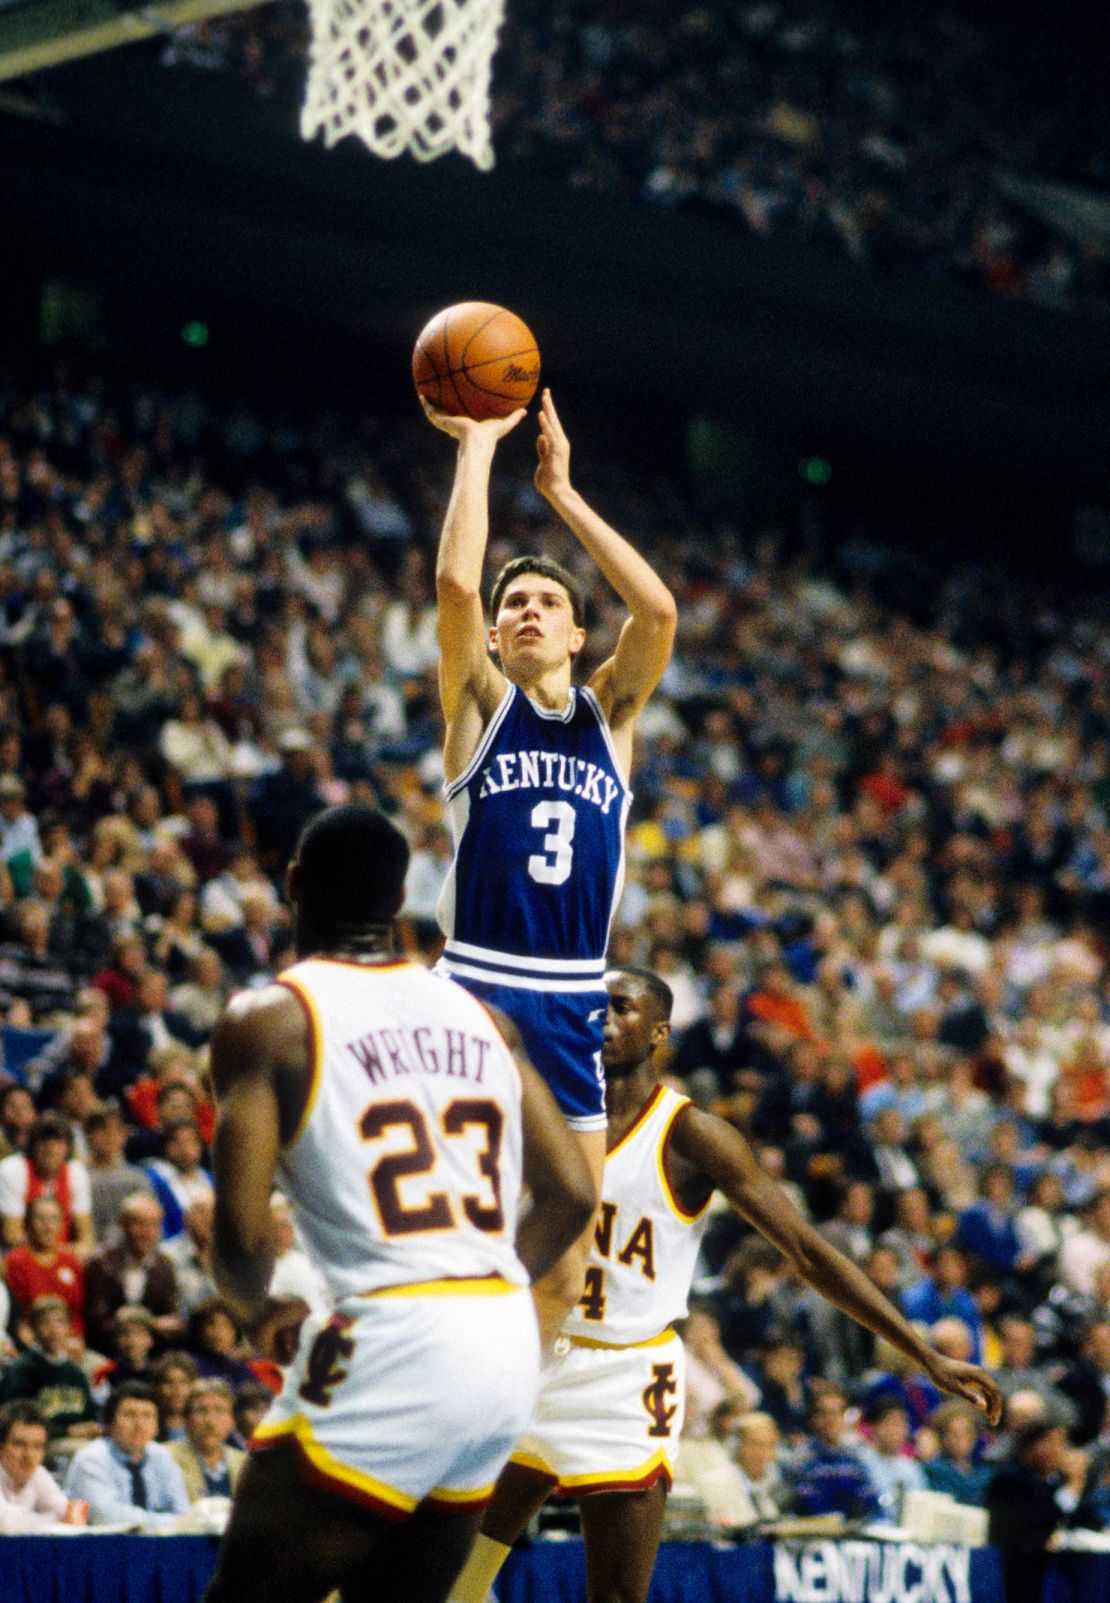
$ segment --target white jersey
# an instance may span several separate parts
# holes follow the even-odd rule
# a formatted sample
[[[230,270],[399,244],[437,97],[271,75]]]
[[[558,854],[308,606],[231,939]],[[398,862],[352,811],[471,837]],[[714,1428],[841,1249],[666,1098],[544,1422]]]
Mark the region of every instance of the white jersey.
[[[672,1189],[667,1168],[667,1148],[673,1123],[690,1099],[659,1084],[628,1132],[606,1157],[601,1201],[582,1299],[563,1323],[562,1332],[573,1339],[625,1347],[653,1340],[685,1314],[699,1248],[708,1219],[708,1203],[696,1214],[687,1213]]]
[[[513,1056],[487,1010],[453,981],[406,961],[373,964],[313,957],[286,970],[279,980],[299,998],[309,1020],[312,1058],[311,1085],[302,1121],[281,1156],[280,1171],[301,1238],[336,1301],[384,1288],[497,1277],[515,1286],[528,1284],[514,1245],[522,1176],[521,1081]]]

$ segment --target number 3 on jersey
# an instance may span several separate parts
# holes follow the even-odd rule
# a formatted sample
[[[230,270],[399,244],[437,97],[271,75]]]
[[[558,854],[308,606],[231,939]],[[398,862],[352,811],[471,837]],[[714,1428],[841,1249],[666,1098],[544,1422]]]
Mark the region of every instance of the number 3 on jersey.
[[[551,885],[562,885],[571,873],[576,815],[573,806],[564,801],[546,801],[537,804],[531,813],[530,822],[534,828],[546,830],[553,824],[554,829],[544,835],[542,843],[544,856],[538,853],[529,857],[527,865],[530,877],[537,883]]]

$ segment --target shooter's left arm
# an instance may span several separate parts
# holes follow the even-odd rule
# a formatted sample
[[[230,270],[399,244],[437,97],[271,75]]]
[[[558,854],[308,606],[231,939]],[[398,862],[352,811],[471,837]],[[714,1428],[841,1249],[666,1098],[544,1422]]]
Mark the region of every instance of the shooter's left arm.
[[[664,672],[672,652],[678,611],[673,595],[647,561],[586,502],[570,481],[570,445],[557,415],[549,391],[545,390],[539,415],[537,488],[575,535],[632,614],[623,627],[613,656],[594,677],[594,685],[602,694],[612,723],[634,717],[645,703]]]
[[[671,1136],[671,1149],[694,1170],[713,1182],[756,1230],[776,1246],[801,1277],[841,1311],[901,1351],[942,1390],[970,1401],[995,1425],[1001,1413],[1001,1396],[995,1380],[981,1368],[944,1357],[933,1349],[857,1266],[839,1252],[801,1216],[778,1184],[760,1168],[747,1142],[732,1126],[691,1106],[679,1116]]]

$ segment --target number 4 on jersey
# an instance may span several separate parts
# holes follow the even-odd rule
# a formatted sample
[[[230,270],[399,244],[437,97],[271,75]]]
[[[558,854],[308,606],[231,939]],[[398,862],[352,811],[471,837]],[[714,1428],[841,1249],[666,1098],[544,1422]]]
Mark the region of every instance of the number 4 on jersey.
[[[596,1266],[589,1266],[586,1270],[583,1295],[576,1306],[581,1310],[583,1319],[594,1322],[600,1322],[604,1320],[606,1306],[605,1283],[605,1270]]]

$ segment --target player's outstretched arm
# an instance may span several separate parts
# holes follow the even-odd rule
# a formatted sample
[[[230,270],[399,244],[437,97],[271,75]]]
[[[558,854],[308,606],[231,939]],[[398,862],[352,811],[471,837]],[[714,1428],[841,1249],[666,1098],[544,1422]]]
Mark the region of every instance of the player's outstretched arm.
[[[217,1024],[212,1038],[210,1063],[217,1097],[217,1123],[212,1154],[216,1193],[212,1261],[217,1287],[233,1304],[245,1327],[252,1328],[267,1312],[266,1293],[273,1266],[269,1201],[283,1132],[282,1076],[290,1088],[307,1066],[306,1026],[300,1007],[288,990],[274,986],[233,998]],[[287,1126],[294,1111],[284,1108]],[[286,1103],[297,1092],[285,1089]]]
[[[557,414],[549,390],[544,390],[539,416],[538,461],[535,485],[591,556],[631,612],[612,658],[599,670],[592,681],[615,728],[637,715],[661,677],[671,656],[678,613],[673,595],[649,564],[629,542],[596,513],[572,486],[570,475],[570,445]]]
[[[433,425],[457,441],[456,473],[440,539],[436,572],[441,700],[448,727],[446,766],[449,779],[468,762],[470,752],[455,753],[452,724],[472,708],[483,721],[492,713],[506,683],[490,659],[481,596],[481,581],[488,535],[488,496],[490,475],[497,442],[522,420],[523,409],[505,418],[480,422],[441,413],[422,400],[423,409]]]
[[[690,1106],[681,1114],[672,1132],[671,1148],[696,1186],[698,1175],[718,1188],[765,1238],[773,1243],[808,1283],[846,1314],[899,1349],[942,1390],[971,1402],[985,1413],[993,1425],[1001,1416],[1002,1396],[992,1376],[976,1366],[945,1358],[933,1349],[856,1265],[839,1252],[804,1219],[774,1180],[761,1169],[745,1139],[727,1122]]]
[[[571,1134],[548,1087],[531,1064],[516,1026],[498,1009],[491,1009],[517,1064],[522,1083],[523,1176],[531,1194],[531,1207],[522,1212],[516,1239],[517,1252],[533,1284],[547,1274],[588,1226],[598,1203],[594,1181],[577,1139]]]

